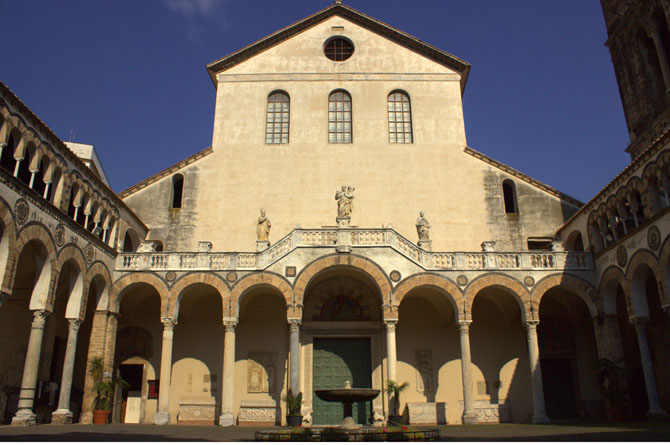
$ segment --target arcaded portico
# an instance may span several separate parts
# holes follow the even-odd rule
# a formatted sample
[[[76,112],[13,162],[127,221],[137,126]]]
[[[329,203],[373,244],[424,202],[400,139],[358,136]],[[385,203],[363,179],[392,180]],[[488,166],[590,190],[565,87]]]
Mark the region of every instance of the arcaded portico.
[[[288,391],[302,394],[302,425],[339,424],[341,407],[316,398],[315,390],[352,386],[382,390],[374,400],[353,406],[356,423],[381,426],[398,413],[405,423],[417,425],[616,419],[617,408],[631,419],[665,419],[670,408],[670,317],[670,135],[660,123],[645,133],[636,113],[630,114],[633,162],[586,205],[466,145],[462,100],[470,64],[338,2],[207,66],[216,96],[212,145],[116,195],[97,166],[84,164],[77,154],[81,144],[64,143],[5,86],[0,83],[0,421],[15,424],[92,422],[96,398],[90,360],[102,359],[104,381],[123,379],[128,385],[114,389],[110,421],[124,423],[206,425],[286,425]],[[603,389],[603,362],[625,370],[630,377],[615,399]],[[385,392],[389,381],[409,384],[396,401]]]

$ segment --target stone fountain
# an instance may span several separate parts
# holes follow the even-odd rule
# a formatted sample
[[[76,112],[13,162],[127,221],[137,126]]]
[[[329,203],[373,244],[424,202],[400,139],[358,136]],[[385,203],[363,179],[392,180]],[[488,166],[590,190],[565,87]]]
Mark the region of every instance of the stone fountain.
[[[319,390],[315,391],[317,396],[324,401],[333,402],[340,402],[343,406],[343,420],[339,427],[340,429],[349,430],[359,429],[360,425],[357,425],[352,416],[352,404],[356,402],[366,402],[375,398],[380,392],[380,390],[365,388],[352,388],[349,381],[345,381],[344,388]]]

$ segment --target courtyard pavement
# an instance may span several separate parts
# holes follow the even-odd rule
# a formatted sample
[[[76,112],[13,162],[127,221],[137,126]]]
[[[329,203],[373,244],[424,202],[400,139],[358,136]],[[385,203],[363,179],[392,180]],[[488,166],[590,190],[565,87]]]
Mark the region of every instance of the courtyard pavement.
[[[32,427],[0,426],[0,441],[32,441],[36,442],[59,441],[79,442],[84,441],[116,441],[120,442],[133,441],[253,441],[254,432],[263,428],[253,427],[243,427],[165,426],[117,424],[100,426],[74,424],[76,425],[40,425]],[[670,441],[670,423],[651,423],[642,422],[613,424],[599,423],[579,423],[542,425],[520,424],[480,425],[470,426],[456,425],[439,427],[441,440],[446,441]]]

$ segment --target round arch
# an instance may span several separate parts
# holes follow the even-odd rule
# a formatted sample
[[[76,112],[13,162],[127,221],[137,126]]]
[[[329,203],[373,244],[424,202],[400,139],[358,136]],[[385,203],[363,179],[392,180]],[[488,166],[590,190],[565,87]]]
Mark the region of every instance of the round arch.
[[[104,310],[108,309],[109,303],[109,293],[111,285],[111,278],[107,268],[102,262],[95,262],[89,269],[86,275],[85,283],[86,285],[85,299],[88,299],[90,289],[94,282],[102,283],[102,289],[98,289],[98,292],[95,310]],[[86,301],[82,308],[82,316],[84,315],[84,311],[89,301]]]
[[[624,290],[626,279],[621,269],[616,266],[611,266],[602,274],[598,288],[600,291],[600,299],[597,306],[601,314],[606,315],[612,315],[616,314],[616,286],[620,286]],[[627,306],[628,304],[628,299],[626,298]]]
[[[146,284],[154,288],[158,294],[161,300],[161,317],[168,317],[168,303],[169,291],[163,280],[156,275],[150,273],[139,272],[127,274],[115,282],[112,288],[110,303],[110,310],[117,313],[119,312],[121,300],[126,291],[134,285],[139,284]]]
[[[653,253],[649,250],[643,249],[635,253],[628,263],[626,274],[626,287],[624,288],[626,296],[630,301],[629,312],[630,316],[648,316],[648,307],[646,299],[645,280],[645,269],[651,271],[657,284],[662,284],[660,278],[663,275],[659,273],[659,264]],[[658,294],[662,295],[663,291]]]
[[[2,232],[0,236],[0,292],[11,293],[11,286],[13,267],[17,259],[17,237],[16,228],[11,210],[5,200],[0,197],[0,224],[2,224]]]
[[[179,313],[179,307],[183,294],[191,287],[200,284],[208,286],[214,289],[218,292],[221,299],[223,316],[224,318],[229,316],[230,297],[231,293],[229,288],[225,281],[217,275],[209,273],[192,273],[180,278],[172,287],[169,292],[168,301],[168,317],[177,318]]]
[[[489,287],[495,287],[502,288],[511,293],[519,305],[522,321],[535,318],[531,303],[531,296],[527,289],[517,280],[506,275],[493,273],[495,274],[486,274],[477,278],[471,282],[465,290],[464,299],[463,316],[467,319],[471,319],[472,315],[472,305],[477,294],[482,290]]]
[[[660,249],[657,268],[658,272],[657,279],[663,282],[664,285],[663,292],[661,292],[662,305],[670,305],[670,296],[668,296],[668,292],[670,289],[670,236],[667,236]]]
[[[270,287],[279,292],[284,299],[287,306],[291,305],[294,298],[290,283],[285,279],[277,274],[266,272],[250,274],[235,284],[230,293],[230,308],[228,314],[229,317],[233,317],[239,319],[239,312],[241,300],[248,291],[259,286],[263,286]]]
[[[437,289],[440,293],[444,294],[453,307],[457,322],[464,317],[462,310],[463,304],[463,294],[457,285],[447,278],[435,274],[425,273],[420,273],[406,278],[397,285],[393,292],[392,299],[392,307],[397,319],[397,308],[408,293],[415,289],[423,287],[429,287]],[[394,315],[384,312],[384,319],[389,315]]]
[[[592,285],[586,281],[574,276],[565,274],[554,274],[546,277],[540,280],[535,286],[532,291],[531,297],[533,304],[533,308],[539,309],[541,301],[547,291],[555,287],[562,287],[572,292],[580,298],[586,304],[592,318],[597,317],[598,313],[597,303],[599,299],[598,293]]]
[[[304,304],[304,293],[308,286],[317,275],[326,270],[331,268],[340,267],[356,269],[360,271],[370,279],[376,286],[384,303],[390,302],[392,289],[389,279],[384,272],[378,265],[367,259],[356,255],[333,254],[317,259],[304,268],[296,278],[294,286],[295,304]]]
[[[19,232],[16,244],[16,260],[12,266],[11,279],[8,285],[12,289],[16,275],[16,267],[21,254],[30,242],[37,243],[45,250],[45,265],[35,285],[30,305],[31,310],[45,309],[48,310],[52,305],[55,292],[56,279],[59,268],[58,269],[57,255],[53,239],[48,231],[40,223],[29,223]]]

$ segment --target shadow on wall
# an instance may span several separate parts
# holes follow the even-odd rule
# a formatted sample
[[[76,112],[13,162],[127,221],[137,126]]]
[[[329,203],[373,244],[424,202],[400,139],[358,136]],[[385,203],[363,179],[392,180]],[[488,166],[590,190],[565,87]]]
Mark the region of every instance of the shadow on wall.
[[[518,304],[511,295],[497,289],[485,289],[476,296],[473,303],[472,314],[473,322],[470,329],[471,350],[473,369],[474,399],[491,405],[508,404],[510,412],[506,412],[501,406],[498,412],[503,421],[521,422],[530,420],[532,412],[531,384],[527,353],[525,330],[521,323],[521,316]],[[498,421],[492,418],[479,420],[489,422]],[[482,376],[477,375],[475,367],[481,372]]]

